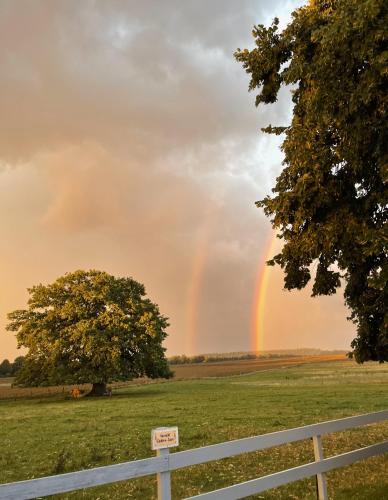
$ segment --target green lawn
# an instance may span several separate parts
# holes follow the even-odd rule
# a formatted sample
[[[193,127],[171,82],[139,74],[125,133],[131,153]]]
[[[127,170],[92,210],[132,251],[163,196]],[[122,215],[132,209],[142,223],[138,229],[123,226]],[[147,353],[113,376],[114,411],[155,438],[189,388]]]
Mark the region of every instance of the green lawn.
[[[307,365],[219,379],[175,381],[128,387],[117,391],[112,398],[71,400],[62,395],[0,402],[0,482],[8,482],[153,456],[150,448],[150,432],[153,427],[179,425],[181,450],[347,416],[375,411],[388,408],[388,366],[371,363],[359,366],[350,361]],[[305,441],[182,470],[173,474],[173,498],[178,499],[277,471],[313,460],[312,442]],[[328,477],[330,499],[388,499],[388,456],[370,459],[330,473]],[[63,495],[55,498],[118,499],[128,498],[145,499],[155,498],[156,482],[154,475],[149,477]],[[388,422],[324,437],[324,445],[327,456],[388,439]],[[314,478],[260,494],[256,498],[275,499],[316,499]]]

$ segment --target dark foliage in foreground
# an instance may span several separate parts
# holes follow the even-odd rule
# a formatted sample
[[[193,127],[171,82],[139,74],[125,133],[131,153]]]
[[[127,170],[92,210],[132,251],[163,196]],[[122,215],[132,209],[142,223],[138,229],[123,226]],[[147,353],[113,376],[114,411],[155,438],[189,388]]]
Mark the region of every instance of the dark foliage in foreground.
[[[258,90],[255,106],[276,102],[281,85],[292,87],[293,114],[291,126],[285,127],[268,127],[263,131],[274,134],[283,134],[284,169],[277,179],[272,195],[258,202],[284,242],[284,248],[268,263],[281,265],[285,273],[285,289],[303,289],[311,278],[311,266],[316,269],[313,286],[313,295],[329,295],[335,293],[342,279],[345,283],[345,301],[351,311],[351,318],[357,326],[357,335],[351,344],[356,361],[377,360],[381,362],[388,360],[388,275],[387,242],[388,191],[387,66],[387,49],[388,3],[384,0],[310,0],[309,4],[293,12],[292,22],[280,33],[277,18],[270,27],[256,26],[253,31],[256,47],[251,51],[238,49],[235,55],[251,78],[249,90]]]

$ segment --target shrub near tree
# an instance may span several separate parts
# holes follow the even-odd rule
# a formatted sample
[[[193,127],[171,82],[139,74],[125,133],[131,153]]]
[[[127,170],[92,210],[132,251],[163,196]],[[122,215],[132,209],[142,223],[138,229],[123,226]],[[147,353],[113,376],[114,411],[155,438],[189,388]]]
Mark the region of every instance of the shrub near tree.
[[[291,22],[283,31],[279,31],[277,18],[269,28],[260,25],[254,27],[253,34],[256,46],[253,50],[237,50],[235,55],[251,78],[249,90],[258,90],[256,106],[276,102],[281,85],[292,87],[293,115],[290,127],[269,126],[263,131],[274,134],[283,134],[284,168],[277,180],[272,194],[256,204],[263,209],[284,242],[283,250],[268,263],[281,265],[285,273],[285,289],[301,289],[311,280],[311,264],[316,265],[312,295],[328,295],[336,292],[343,278],[345,301],[351,311],[351,318],[357,326],[357,335],[351,344],[357,361],[375,360],[388,361],[388,299],[387,228],[388,204],[387,49],[388,4],[386,0],[310,0],[307,5],[295,11]]]
[[[117,278],[104,272],[94,270],[88,271],[81,270],[63,275],[50,285],[38,285],[29,289],[28,309],[12,311],[8,316],[9,322],[7,329],[16,333],[19,347],[23,346],[28,349],[22,368],[17,374],[16,383],[27,386],[33,386],[72,383],[93,383],[91,395],[101,395],[106,393],[106,383],[113,381],[126,380],[142,376],[170,378],[172,374],[168,366],[162,343],[166,337],[167,318],[161,315],[158,306],[145,297],[145,287],[131,278]]]
[[[0,364],[0,377],[10,377],[15,375],[21,368],[24,360],[24,356],[20,356],[16,358],[15,359],[13,363],[8,360],[9,359],[4,359]]]
[[[8,377],[12,375],[12,366],[11,362],[7,359],[4,359],[0,364],[0,377]]]

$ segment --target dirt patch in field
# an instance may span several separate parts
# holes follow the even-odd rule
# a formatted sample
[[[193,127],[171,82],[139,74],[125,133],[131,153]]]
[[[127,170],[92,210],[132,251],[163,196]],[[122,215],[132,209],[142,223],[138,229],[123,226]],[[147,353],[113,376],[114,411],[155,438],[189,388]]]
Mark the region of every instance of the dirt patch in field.
[[[175,365],[171,367],[175,374],[175,379],[189,379],[215,377],[223,377],[227,376],[245,374],[253,372],[286,367],[302,365],[309,363],[313,363],[337,361],[347,361],[346,355],[325,355],[288,357],[273,359],[259,359],[249,360],[227,361],[212,363],[191,364],[179,365]]]

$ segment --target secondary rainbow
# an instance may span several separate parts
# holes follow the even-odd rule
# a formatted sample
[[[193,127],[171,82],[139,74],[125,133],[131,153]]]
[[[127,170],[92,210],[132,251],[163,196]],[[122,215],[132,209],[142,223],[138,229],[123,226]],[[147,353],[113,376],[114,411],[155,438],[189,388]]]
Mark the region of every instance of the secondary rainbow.
[[[215,214],[208,217],[206,221],[200,229],[197,238],[189,281],[186,312],[186,354],[191,355],[195,354],[197,350],[197,341],[199,334],[199,316],[201,297],[201,293],[203,286],[205,272],[209,249],[209,243],[210,235],[215,223]]]
[[[204,270],[206,265],[207,255],[207,238],[205,234],[197,247],[195,257],[193,262],[187,305],[187,333],[186,354],[193,355],[196,351],[196,339],[198,335],[198,317],[200,304],[201,290],[203,283]]]

